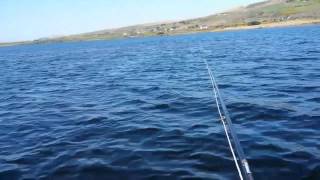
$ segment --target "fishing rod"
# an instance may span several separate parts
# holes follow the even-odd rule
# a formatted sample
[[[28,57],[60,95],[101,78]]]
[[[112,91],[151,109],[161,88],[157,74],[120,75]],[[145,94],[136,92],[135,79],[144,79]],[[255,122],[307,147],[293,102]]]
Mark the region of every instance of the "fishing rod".
[[[221,122],[222,122],[224,129],[228,142],[236,167],[240,178],[242,180],[252,180],[254,179],[247,160],[245,156],[234,128],[232,122],[225,104],[221,96],[218,85],[209,65],[206,59],[204,59],[205,64],[209,74],[213,92],[214,96]]]

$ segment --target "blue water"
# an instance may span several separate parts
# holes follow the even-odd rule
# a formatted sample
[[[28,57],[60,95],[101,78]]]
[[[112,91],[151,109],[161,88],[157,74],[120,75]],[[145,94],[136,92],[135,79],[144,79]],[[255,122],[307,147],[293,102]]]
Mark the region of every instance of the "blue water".
[[[205,179],[237,179],[238,175],[216,110],[208,76],[202,59],[207,59],[215,73],[226,103],[238,134],[256,179],[290,180],[301,179],[320,179],[320,26],[298,27],[267,29],[161,37],[106,41],[81,42],[32,45],[0,48],[0,180],[29,179]]]

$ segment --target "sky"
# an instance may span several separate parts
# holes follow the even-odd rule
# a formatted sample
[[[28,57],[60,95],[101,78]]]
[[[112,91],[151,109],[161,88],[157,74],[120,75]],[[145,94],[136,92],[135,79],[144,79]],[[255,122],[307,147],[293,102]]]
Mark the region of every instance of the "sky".
[[[169,21],[186,19],[204,16],[213,14],[237,7],[261,1],[262,0],[0,0],[0,42],[7,42],[28,40],[32,40],[44,37],[51,37],[65,35],[75,34],[125,26],[138,24]]]

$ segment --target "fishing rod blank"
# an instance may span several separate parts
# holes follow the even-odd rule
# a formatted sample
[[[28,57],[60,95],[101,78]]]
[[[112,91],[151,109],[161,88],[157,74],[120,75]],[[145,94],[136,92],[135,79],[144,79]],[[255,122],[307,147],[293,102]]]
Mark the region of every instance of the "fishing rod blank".
[[[206,65],[212,86],[213,92],[219,115],[223,125],[224,129],[228,142],[231,152],[241,180],[245,179],[246,180],[252,180],[254,179],[247,160],[245,156],[234,128],[227,109],[221,96],[218,85],[217,84],[213,74],[206,59],[204,59],[204,61]],[[240,161],[240,166],[238,162],[238,161]]]

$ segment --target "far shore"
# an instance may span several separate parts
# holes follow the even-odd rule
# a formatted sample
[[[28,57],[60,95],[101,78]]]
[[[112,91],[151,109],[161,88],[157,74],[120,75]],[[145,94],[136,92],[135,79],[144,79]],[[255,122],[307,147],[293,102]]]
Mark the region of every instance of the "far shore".
[[[163,34],[165,35],[172,36],[186,34],[191,34],[207,32],[218,32],[233,31],[242,30],[257,29],[272,28],[281,27],[300,26],[305,25],[320,24],[320,19],[300,19],[298,20],[290,20],[278,22],[270,22],[264,23],[257,25],[250,25],[252,26],[247,25],[233,26],[229,27],[221,28],[210,29],[202,31],[195,31],[183,32],[171,34]],[[0,43],[0,47],[15,46],[20,45],[49,43],[54,42],[58,42],[54,39],[45,42],[29,41],[18,42]],[[82,39],[80,40],[67,40],[57,41],[60,42],[71,42],[84,41],[105,40],[112,40],[110,39]],[[118,37],[120,38],[113,38],[116,39],[127,39],[123,37]],[[162,36],[160,35],[149,35],[152,36]],[[143,37],[148,37],[146,36],[140,36],[140,38]]]
[[[320,24],[320,19],[300,19],[298,20],[290,20],[278,22],[275,22],[263,23],[259,25],[247,26],[249,25],[241,26],[237,26],[224,28],[216,29],[210,32],[219,32],[237,30],[244,30],[253,29],[268,28],[281,27],[298,26],[305,25]]]

